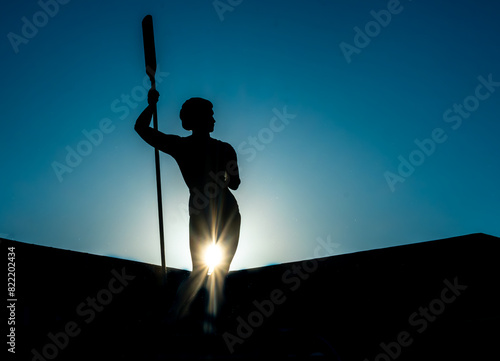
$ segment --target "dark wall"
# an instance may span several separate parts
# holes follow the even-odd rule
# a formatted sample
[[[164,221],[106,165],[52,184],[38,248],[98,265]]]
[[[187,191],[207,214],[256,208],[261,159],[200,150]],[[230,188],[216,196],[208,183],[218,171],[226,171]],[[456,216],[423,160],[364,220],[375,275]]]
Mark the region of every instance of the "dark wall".
[[[499,273],[497,258],[500,239],[482,234],[466,236],[306,261],[232,272],[227,281],[226,298],[216,336],[202,333],[206,295],[201,293],[194,306],[200,310],[183,324],[172,326],[163,323],[180,281],[189,275],[186,271],[170,269],[165,282],[158,266],[16,242],[2,239],[0,243],[7,259],[8,247],[15,247],[16,274],[15,313],[16,355],[7,354],[12,360],[108,360],[203,359],[210,355],[214,358],[257,359],[266,356],[277,358],[304,358],[354,360],[439,360],[469,357],[480,360],[495,350],[494,345],[499,335],[496,285]],[[11,311],[6,308],[7,320]]]

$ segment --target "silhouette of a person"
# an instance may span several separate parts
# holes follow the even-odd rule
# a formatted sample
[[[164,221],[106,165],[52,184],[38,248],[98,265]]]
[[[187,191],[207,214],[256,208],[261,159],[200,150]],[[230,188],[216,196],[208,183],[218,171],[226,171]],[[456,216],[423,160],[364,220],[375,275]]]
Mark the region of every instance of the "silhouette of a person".
[[[150,127],[154,106],[158,102],[159,94],[155,89],[148,93],[148,105],[138,118],[135,125],[135,130],[150,145],[170,155],[176,160],[190,193],[189,204],[189,240],[192,263],[192,271],[189,277],[179,288],[176,301],[170,312],[180,318],[187,314],[191,303],[202,286],[207,274],[208,267],[204,260],[206,248],[215,241],[220,248],[222,258],[215,270],[215,287],[216,306],[213,314],[220,306],[224,281],[237,248],[239,237],[241,218],[236,200],[229,189],[237,190],[240,182],[236,153],[232,146],[227,143],[211,138],[210,134],[214,129],[213,106],[210,101],[200,98],[191,98],[183,104],[180,113],[183,128],[193,133],[189,136],[183,137],[162,133]]]

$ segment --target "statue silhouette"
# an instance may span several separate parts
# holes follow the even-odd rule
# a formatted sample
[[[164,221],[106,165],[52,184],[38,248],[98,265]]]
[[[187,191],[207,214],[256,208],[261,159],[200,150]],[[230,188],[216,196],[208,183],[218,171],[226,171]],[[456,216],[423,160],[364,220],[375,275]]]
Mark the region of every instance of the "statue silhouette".
[[[236,153],[232,146],[227,143],[211,138],[210,134],[214,129],[213,106],[210,101],[200,98],[191,98],[183,104],[180,113],[183,128],[192,132],[191,136],[183,137],[162,133],[150,127],[153,109],[159,98],[159,93],[153,89],[148,92],[148,106],[139,116],[135,125],[135,130],[148,144],[171,156],[176,160],[184,180],[190,191],[189,206],[189,242],[192,261],[192,271],[188,279],[183,282],[179,288],[176,300],[169,313],[172,318],[179,319],[187,315],[191,304],[206,279],[208,267],[204,258],[207,247],[215,242],[221,248],[221,259],[211,277],[210,286],[213,292],[210,296],[210,311],[214,317],[221,305],[224,281],[238,245],[241,219],[237,202],[229,189],[237,190],[240,182]]]

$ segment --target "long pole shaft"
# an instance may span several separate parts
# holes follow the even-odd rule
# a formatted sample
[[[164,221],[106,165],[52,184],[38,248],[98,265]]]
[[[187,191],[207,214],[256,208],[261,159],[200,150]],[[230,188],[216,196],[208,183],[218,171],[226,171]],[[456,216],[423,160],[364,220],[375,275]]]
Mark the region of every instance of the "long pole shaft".
[[[162,199],[161,180],[160,163],[160,159],[159,150],[155,147],[155,164],[156,174],[157,196],[158,209],[159,227],[160,243],[161,265],[164,274],[166,274],[165,244],[164,239],[164,231],[163,214]],[[157,108],[155,103],[153,110],[153,126],[155,130],[159,130],[158,129]],[[155,89],[155,83],[153,78],[152,81],[152,88]]]
[[[151,82],[151,89],[155,89],[156,58],[156,54],[154,40],[153,20],[151,15],[147,15],[143,19],[142,23],[143,37],[146,70]],[[157,192],[158,212],[159,222],[160,244],[160,248],[162,272],[165,280],[166,272],[165,250],[164,235],[164,229],[162,203],[161,179],[159,150],[155,146],[155,158],[156,178]],[[155,130],[158,131],[157,108],[155,103],[153,110],[153,125]]]

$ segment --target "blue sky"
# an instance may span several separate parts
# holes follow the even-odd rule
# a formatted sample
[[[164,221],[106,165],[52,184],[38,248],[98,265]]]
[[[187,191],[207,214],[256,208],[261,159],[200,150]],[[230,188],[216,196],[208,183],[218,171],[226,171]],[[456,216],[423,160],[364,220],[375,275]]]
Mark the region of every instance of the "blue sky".
[[[235,193],[242,215],[241,241],[231,269],[251,267],[423,241],[479,232],[500,236],[499,185],[500,82],[499,9],[497,2],[451,1],[253,1],[243,0],[137,1],[26,0],[7,3],[2,12],[0,122],[0,235],[20,241],[160,264],[153,150],[132,130],[135,120],[145,106],[148,81],[145,77],[140,20],[147,14],[153,14],[157,49],[160,131],[187,136],[177,115],[184,100],[196,95],[213,101],[216,123],[213,137],[231,143],[238,153],[242,184]],[[161,156],[167,266],[190,269],[186,189],[174,160]]]

